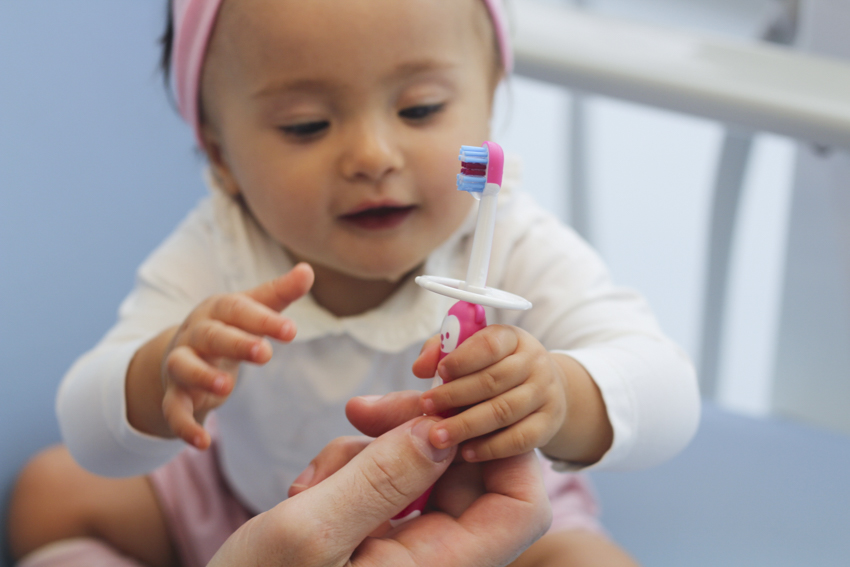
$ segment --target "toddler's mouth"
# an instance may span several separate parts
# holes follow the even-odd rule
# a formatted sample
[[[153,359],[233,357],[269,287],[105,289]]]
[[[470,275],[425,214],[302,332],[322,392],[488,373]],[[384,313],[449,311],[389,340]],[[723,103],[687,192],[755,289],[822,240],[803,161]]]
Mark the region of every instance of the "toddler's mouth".
[[[356,212],[343,215],[339,218],[362,229],[377,230],[394,228],[401,224],[416,208],[415,204],[407,206],[379,206],[367,208]]]

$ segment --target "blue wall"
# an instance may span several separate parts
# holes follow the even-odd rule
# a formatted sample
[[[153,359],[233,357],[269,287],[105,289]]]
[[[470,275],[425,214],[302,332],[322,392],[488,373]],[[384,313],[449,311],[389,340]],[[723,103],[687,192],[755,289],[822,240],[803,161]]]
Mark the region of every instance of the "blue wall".
[[[193,150],[191,134],[171,108],[156,68],[159,54],[157,40],[163,27],[164,1],[66,0],[1,0],[0,5],[0,263],[0,465],[0,502],[4,509],[15,472],[35,450],[60,440],[53,409],[54,393],[63,374],[76,357],[92,346],[114,321],[117,305],[131,287],[135,268],[205,192],[199,174],[201,162]]]

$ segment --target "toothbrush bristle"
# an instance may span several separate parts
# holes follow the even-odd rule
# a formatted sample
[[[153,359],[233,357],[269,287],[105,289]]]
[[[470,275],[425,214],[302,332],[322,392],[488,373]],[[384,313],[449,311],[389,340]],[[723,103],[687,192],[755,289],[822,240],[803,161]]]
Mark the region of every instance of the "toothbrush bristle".
[[[486,147],[462,146],[460,151],[459,158],[461,162],[461,172],[457,177],[457,186],[459,190],[477,192],[481,192],[485,189],[486,181],[487,167],[489,155]]]
[[[486,165],[488,161],[488,151],[485,147],[467,146],[462,146],[460,152],[459,157],[460,161],[465,162],[482,164]]]
[[[468,175],[475,176],[479,176],[483,177],[486,176],[486,164],[471,163],[467,162],[462,162],[461,173]]]

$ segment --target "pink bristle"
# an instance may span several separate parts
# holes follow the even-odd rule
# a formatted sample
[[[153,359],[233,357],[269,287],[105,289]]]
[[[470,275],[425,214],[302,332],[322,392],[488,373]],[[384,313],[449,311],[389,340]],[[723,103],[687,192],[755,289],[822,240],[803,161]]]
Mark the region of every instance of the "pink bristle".
[[[462,162],[461,174],[482,177],[486,175],[486,164]]]

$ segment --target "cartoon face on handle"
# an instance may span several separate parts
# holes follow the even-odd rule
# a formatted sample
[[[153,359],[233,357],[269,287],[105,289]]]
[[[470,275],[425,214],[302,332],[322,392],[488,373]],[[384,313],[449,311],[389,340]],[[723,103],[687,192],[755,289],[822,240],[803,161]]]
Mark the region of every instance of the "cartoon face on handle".
[[[444,319],[441,329],[441,346],[440,359],[456,349],[458,345],[470,336],[487,325],[485,312],[482,306],[463,301],[459,301],[453,305]]]
[[[460,333],[460,322],[455,315],[448,314],[443,321],[440,333],[441,341],[441,354],[443,355],[451,353],[457,346]]]

